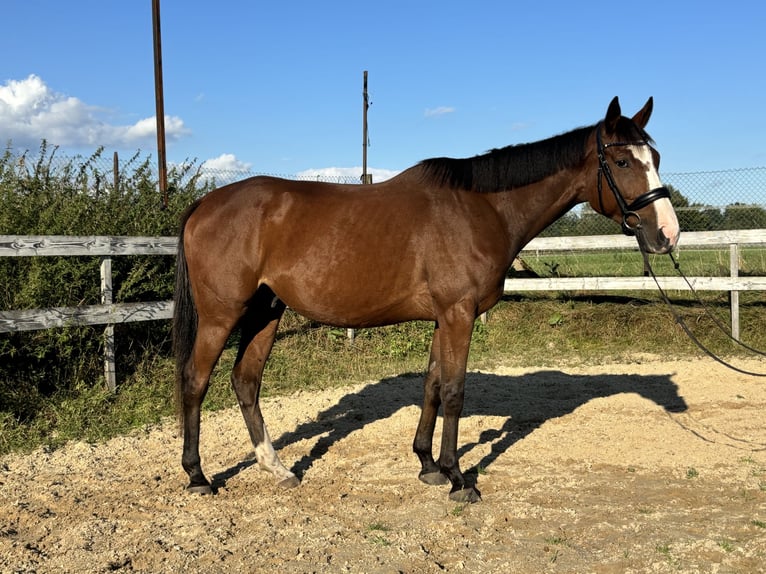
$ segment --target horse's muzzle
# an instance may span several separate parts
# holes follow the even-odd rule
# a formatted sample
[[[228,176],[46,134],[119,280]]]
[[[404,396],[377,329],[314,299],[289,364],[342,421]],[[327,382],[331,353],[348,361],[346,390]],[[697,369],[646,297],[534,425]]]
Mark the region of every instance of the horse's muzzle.
[[[647,235],[644,228],[639,228],[636,234],[640,248],[647,253],[658,254],[666,254],[672,252],[677,243],[678,235],[671,239],[666,236],[662,228],[656,230],[656,234],[652,237]]]

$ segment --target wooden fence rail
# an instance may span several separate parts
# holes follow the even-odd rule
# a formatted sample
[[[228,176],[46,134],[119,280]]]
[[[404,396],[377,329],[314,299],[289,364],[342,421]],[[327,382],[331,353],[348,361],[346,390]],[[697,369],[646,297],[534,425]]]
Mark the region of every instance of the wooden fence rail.
[[[74,236],[20,236],[0,235],[0,256],[22,257],[37,256],[100,256],[101,305],[88,305],[29,310],[0,311],[0,333],[46,329],[70,325],[80,326],[105,324],[105,378],[108,389],[116,390],[116,378],[114,344],[114,325],[127,322],[166,319],[172,318],[173,301],[129,303],[112,303],[112,280],[111,257],[125,255],[176,255],[177,237]]]
[[[168,319],[172,317],[173,307],[172,301],[129,303],[112,303],[111,257],[125,255],[176,255],[177,237],[73,236],[22,236],[0,235],[0,257],[59,256],[101,256],[101,305],[94,305],[45,309],[0,311],[0,333],[44,329],[69,325],[105,325],[105,373],[107,385],[113,390],[116,386],[114,359],[114,325],[127,322]],[[739,277],[739,246],[766,244],[766,229],[705,232],[690,232],[681,234],[680,247],[730,247],[730,274],[724,277],[690,277],[689,281],[695,289],[703,291],[729,291],[731,302],[732,335],[739,338],[739,291],[766,291],[766,276]],[[505,281],[505,292],[536,291],[574,291],[653,290],[657,288],[651,277],[629,277],[514,278]],[[617,235],[600,236],[536,238],[527,245],[522,253],[588,250],[637,250],[635,239]],[[658,277],[660,284],[665,290],[689,290],[681,277]]]

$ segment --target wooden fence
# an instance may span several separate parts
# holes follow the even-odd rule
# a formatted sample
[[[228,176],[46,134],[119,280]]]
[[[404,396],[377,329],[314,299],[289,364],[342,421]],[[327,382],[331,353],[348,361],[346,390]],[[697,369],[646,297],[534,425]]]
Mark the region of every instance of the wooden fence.
[[[68,325],[96,325],[105,324],[105,377],[108,388],[115,391],[116,383],[114,344],[114,325],[127,322],[166,319],[172,318],[173,301],[129,303],[112,303],[112,256],[131,255],[176,255],[177,237],[54,236],[18,236],[0,235],[0,256],[95,256],[101,258],[100,274],[101,284],[101,305],[88,305],[29,310],[0,311],[0,333],[46,329]]]
[[[125,255],[176,255],[177,237],[53,236],[20,236],[0,235],[0,256],[95,256],[101,258],[101,305],[50,308],[46,309],[0,311],[0,333],[54,328],[66,325],[105,325],[105,373],[107,385],[113,390],[116,386],[114,355],[114,325],[125,322],[167,319],[172,317],[173,301],[129,303],[112,303],[111,257]],[[739,291],[766,291],[766,276],[739,277],[739,246],[766,244],[766,229],[682,233],[680,248],[715,248],[728,247],[730,251],[730,274],[722,277],[689,277],[690,283],[699,291],[726,291],[730,292],[732,333],[735,338],[739,338]],[[652,277],[613,277],[515,278],[506,280],[505,292],[536,291],[581,291],[654,290],[656,286]],[[616,235],[603,236],[536,238],[527,245],[522,253],[612,249],[637,250],[635,238]],[[665,290],[689,290],[681,277],[658,277],[660,284]]]

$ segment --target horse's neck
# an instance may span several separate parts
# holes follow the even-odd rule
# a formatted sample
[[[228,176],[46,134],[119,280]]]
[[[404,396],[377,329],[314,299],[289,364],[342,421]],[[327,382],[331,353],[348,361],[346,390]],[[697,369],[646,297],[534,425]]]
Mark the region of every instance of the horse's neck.
[[[548,226],[583,201],[584,182],[578,177],[566,172],[560,172],[539,182],[517,189],[489,194],[499,214],[504,220],[513,245],[520,248],[534,238]]]

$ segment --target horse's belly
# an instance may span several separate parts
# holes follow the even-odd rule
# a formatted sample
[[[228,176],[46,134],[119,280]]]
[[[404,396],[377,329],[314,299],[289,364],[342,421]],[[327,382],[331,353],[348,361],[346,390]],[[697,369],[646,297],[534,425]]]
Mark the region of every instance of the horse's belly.
[[[281,288],[277,285],[270,286],[275,293],[289,308],[306,317],[321,323],[341,327],[363,327],[380,326],[414,320],[429,320],[434,318],[430,295],[420,288],[413,288],[409,290],[386,291],[372,286],[330,285],[320,288],[299,283]]]

